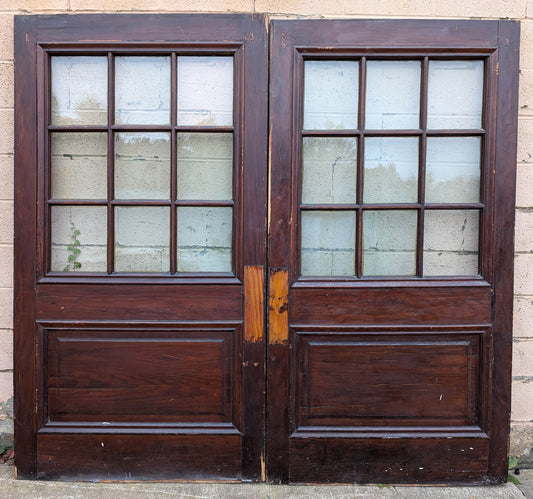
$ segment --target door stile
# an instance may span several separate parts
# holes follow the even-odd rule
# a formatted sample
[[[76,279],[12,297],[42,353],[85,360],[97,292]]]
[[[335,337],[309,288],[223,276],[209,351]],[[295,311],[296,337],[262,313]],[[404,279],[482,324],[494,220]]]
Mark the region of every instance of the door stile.
[[[290,203],[292,192],[292,157],[293,151],[290,139],[293,133],[291,120],[293,104],[292,86],[287,84],[286,75],[292,74],[293,54],[291,30],[285,30],[277,23],[271,23],[270,52],[269,127],[269,194],[268,246],[269,280],[268,297],[269,295],[267,361],[267,420],[266,424],[267,480],[273,483],[286,483],[289,478],[289,462],[288,433],[290,424],[288,403],[290,385],[288,327],[288,305],[283,302],[288,295],[291,229],[293,225],[290,212]],[[273,323],[287,332],[274,331]],[[287,112],[285,120],[278,118]]]
[[[514,236],[516,168],[518,91],[518,73],[519,57],[520,23],[499,21],[498,31],[498,61],[496,71],[498,76],[497,95],[497,113],[496,133],[498,138],[495,154],[494,235],[493,264],[495,293],[493,297],[493,352],[497,359],[493,364],[493,377],[491,407],[491,429],[489,474],[493,482],[505,482],[508,464],[511,392],[512,338],[513,298]]]
[[[241,93],[245,100],[241,104],[244,111],[243,129],[241,134],[243,145],[243,154],[242,163],[237,167],[242,171],[244,190],[242,198],[244,218],[243,225],[243,234],[244,294],[245,298],[243,356],[243,399],[244,403],[243,420],[243,477],[248,480],[265,482],[265,351],[266,339],[265,300],[267,257],[267,174],[268,148],[268,19],[266,15],[256,13],[250,21],[253,30],[244,35],[246,42],[246,60],[242,77],[248,92]],[[246,127],[257,131],[250,138],[246,133]]]
[[[33,167],[37,162],[37,116],[36,55],[36,19],[32,17],[17,17],[15,21],[15,50],[20,56],[15,67],[15,107],[15,126],[18,132],[15,136],[15,153],[20,165],[28,165],[24,168],[20,167],[15,169],[15,224],[25,229],[18,232],[14,242],[14,251],[17,256],[14,269],[15,285],[14,306],[14,354],[16,361],[14,365],[14,383],[15,393],[26,395],[15,397],[15,433],[19,457],[16,464],[16,476],[23,478],[33,478],[36,473],[36,443],[34,435],[38,427],[37,396],[37,373],[35,358],[37,347],[35,337],[31,332],[34,328],[35,318],[35,295],[33,291],[36,272],[35,259],[37,216],[34,197],[37,189],[37,178]]]

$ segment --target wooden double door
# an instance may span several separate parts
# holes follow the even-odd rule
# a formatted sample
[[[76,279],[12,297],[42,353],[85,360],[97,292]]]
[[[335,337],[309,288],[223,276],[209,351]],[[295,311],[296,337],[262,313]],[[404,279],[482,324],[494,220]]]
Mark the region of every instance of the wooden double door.
[[[44,478],[233,480],[308,483],[378,483],[497,482],[505,480],[509,430],[514,176],[517,91],[517,24],[503,21],[271,21],[264,15],[79,15],[73,16],[16,16],[16,238],[15,363],[17,468],[19,476]]]

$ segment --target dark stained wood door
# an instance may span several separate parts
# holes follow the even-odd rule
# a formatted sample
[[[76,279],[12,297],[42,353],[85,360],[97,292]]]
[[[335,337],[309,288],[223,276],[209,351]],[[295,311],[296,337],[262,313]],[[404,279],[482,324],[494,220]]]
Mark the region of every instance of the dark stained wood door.
[[[269,225],[269,330],[267,362],[267,476],[271,481],[366,483],[492,483],[506,481],[509,423],[512,296],[514,178],[516,141],[518,24],[513,22],[425,21],[280,21],[271,22],[270,122],[271,126],[271,201]]]
[[[510,397],[513,216],[517,91],[517,23],[500,21],[272,21],[269,76],[267,64],[267,19],[260,15],[96,15],[16,17],[16,154],[15,371],[17,468],[20,477],[107,479],[266,480],[271,482],[376,483],[499,482],[506,479]]]
[[[18,476],[57,479],[178,479],[261,480],[264,473],[264,337],[263,288],[266,257],[267,59],[266,25],[263,16],[127,15],[16,17],[16,280],[16,435]]]

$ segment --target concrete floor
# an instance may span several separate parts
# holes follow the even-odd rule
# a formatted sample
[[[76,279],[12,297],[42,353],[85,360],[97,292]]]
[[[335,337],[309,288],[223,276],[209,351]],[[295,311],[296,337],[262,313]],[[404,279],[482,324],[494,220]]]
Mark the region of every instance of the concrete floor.
[[[102,483],[34,481],[14,480],[14,466],[0,465],[0,499],[15,498],[33,499],[48,498],[79,499],[77,498],[106,499],[160,498],[171,497],[190,499],[280,499],[295,498],[318,499],[342,499],[367,498],[386,499],[390,498],[413,499],[419,498],[438,499],[495,499],[499,498],[512,499],[533,499],[533,470],[523,470],[517,478],[522,482],[521,486],[510,484],[487,487],[389,487],[367,486],[285,486],[261,484],[194,484],[172,483]]]

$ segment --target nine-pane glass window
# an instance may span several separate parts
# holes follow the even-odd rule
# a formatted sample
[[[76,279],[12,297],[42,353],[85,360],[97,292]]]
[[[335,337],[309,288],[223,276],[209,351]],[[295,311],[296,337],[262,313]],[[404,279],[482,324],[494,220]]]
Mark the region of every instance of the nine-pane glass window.
[[[162,55],[105,55],[85,56],[55,55],[51,57],[49,155],[48,215],[50,219],[50,271],[55,272],[151,273],[214,272],[233,272],[234,208],[234,58],[227,55],[182,55],[173,53]]]
[[[481,165],[485,131],[483,121],[484,64],[483,60],[417,58],[397,60],[361,57],[350,60],[306,59],[304,65],[303,124],[301,138],[302,161],[300,199],[300,275],[320,277],[435,276],[479,275],[480,226],[483,208]]]

